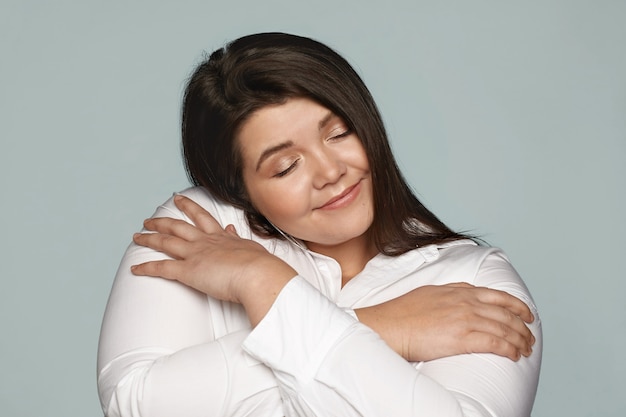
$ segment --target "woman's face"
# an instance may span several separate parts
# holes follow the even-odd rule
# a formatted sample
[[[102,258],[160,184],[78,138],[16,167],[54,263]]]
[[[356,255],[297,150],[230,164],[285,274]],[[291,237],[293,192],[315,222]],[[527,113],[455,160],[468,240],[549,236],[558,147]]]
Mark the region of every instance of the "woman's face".
[[[308,243],[332,246],[357,238],[366,238],[366,233],[373,221],[373,197],[371,176],[365,151],[357,135],[349,130],[343,120],[324,107],[309,99],[293,98],[283,104],[268,106],[257,111],[244,123],[237,137],[243,160],[243,179],[249,196],[254,207],[277,227],[287,233]]]

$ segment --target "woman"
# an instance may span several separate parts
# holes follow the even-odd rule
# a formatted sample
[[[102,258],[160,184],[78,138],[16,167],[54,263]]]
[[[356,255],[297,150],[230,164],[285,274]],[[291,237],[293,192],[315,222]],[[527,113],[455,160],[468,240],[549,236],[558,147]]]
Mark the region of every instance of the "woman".
[[[187,86],[183,107],[182,136],[187,171],[195,186],[163,204],[145,224],[145,233],[137,234],[121,263],[105,314],[99,350],[99,391],[107,416],[327,416],[334,415],[359,416],[529,416],[537,386],[541,354],[541,328],[532,299],[520,278],[500,250],[478,246],[464,235],[451,231],[414,197],[395,164],[378,111],[366,87],[348,63],[331,49],[311,39],[277,33],[246,36],[213,53],[194,73]]]

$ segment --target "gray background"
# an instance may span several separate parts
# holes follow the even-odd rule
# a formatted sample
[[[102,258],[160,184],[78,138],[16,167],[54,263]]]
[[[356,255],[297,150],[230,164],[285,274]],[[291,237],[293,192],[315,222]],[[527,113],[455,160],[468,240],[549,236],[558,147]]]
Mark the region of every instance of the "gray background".
[[[338,49],[360,72],[379,103],[403,170],[425,203],[453,227],[478,233],[493,245],[504,247],[532,291],[543,315],[545,338],[544,362],[534,416],[626,416],[624,376],[626,372],[625,244],[626,180],[626,1],[381,1],[310,1],[186,2],[58,0],[54,2],[3,0],[0,4],[0,178],[2,190],[0,288],[0,414],[7,416],[100,416],[95,384],[95,358],[100,321],[117,264],[132,234],[160,202],[187,185],[179,154],[179,107],[184,81],[203,54],[231,39],[252,32],[278,30],[312,36]]]

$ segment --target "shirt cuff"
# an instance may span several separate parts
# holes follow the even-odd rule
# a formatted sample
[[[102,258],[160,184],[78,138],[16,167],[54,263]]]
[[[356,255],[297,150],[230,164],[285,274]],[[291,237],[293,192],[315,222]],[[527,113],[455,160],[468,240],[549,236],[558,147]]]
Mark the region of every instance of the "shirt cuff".
[[[327,354],[357,321],[354,317],[339,308],[303,278],[297,275],[283,288],[267,314],[244,341],[243,348],[249,354],[264,363],[275,371],[287,373],[296,377],[308,379],[313,378],[317,370]]]

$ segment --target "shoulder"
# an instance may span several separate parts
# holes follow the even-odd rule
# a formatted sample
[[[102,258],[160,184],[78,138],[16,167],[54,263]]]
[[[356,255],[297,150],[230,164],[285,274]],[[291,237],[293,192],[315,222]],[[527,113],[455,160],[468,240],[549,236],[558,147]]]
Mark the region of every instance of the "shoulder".
[[[536,312],[536,308],[529,291],[523,280],[504,251],[500,248],[466,244],[452,244],[439,249],[439,261],[446,270],[449,282],[460,281],[467,282],[476,286],[502,290],[523,300]]]
[[[229,204],[218,199],[211,194],[203,187],[195,186],[175,193],[163,203],[158,206],[152,217],[169,217],[184,220],[191,223],[191,220],[174,204],[173,197],[176,195],[182,195],[192,200],[201,206],[210,214],[224,227],[230,224],[234,224],[239,234],[243,233],[247,238],[249,235],[249,230],[243,211]]]
[[[422,267],[438,278],[439,284],[455,282],[467,282],[476,286],[493,287],[499,287],[508,282],[521,283],[521,279],[505,253],[500,248],[478,245],[470,240],[461,240],[439,245],[432,245],[416,249],[423,255],[426,261]]]
[[[242,214],[240,210],[229,204],[219,200],[211,194],[203,187],[199,186],[195,186],[183,190],[179,192],[174,192],[171,197],[158,207],[157,211],[161,210],[165,212],[169,212],[178,218],[182,214],[179,209],[175,206],[173,199],[175,195],[182,195],[196,202],[206,210],[215,216],[226,215],[236,215],[237,213]]]

